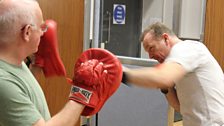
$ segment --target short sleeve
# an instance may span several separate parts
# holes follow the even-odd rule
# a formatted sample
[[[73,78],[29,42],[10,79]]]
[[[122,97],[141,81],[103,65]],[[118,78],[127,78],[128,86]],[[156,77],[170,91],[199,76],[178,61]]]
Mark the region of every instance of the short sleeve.
[[[187,72],[191,72],[199,66],[200,66],[200,63],[202,63],[204,58],[203,57],[203,47],[200,42],[183,41],[185,42],[180,42],[174,46],[171,50],[170,54],[169,55],[166,59],[165,62],[175,62],[180,64],[184,67]]]
[[[13,82],[4,78],[5,79],[0,79],[0,102],[1,100],[0,109],[0,125],[9,126],[30,126],[40,119],[42,118],[40,113],[38,111],[34,104],[32,103],[30,99],[22,88],[23,87],[19,87],[16,82]]]

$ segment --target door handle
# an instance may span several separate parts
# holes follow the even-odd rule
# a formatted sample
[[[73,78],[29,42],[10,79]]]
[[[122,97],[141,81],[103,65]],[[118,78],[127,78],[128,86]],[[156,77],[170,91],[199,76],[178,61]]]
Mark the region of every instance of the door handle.
[[[105,43],[109,43],[110,41],[111,34],[110,36],[111,28],[111,14],[108,10],[106,13],[108,16],[108,26],[107,39],[105,42]]]

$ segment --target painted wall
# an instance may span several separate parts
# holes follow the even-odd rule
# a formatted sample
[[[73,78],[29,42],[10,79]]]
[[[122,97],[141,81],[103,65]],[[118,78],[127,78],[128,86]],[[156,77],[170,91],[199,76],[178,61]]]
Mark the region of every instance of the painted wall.
[[[206,0],[200,0],[194,1],[196,0],[143,0],[143,5],[142,26],[142,30],[143,30],[150,24],[156,21],[161,21],[173,30],[179,38],[184,39],[186,39],[201,40],[204,30],[204,21]],[[148,58],[148,54],[145,53],[143,48],[141,48],[141,58]]]
[[[149,25],[154,22],[158,22],[156,21],[162,22],[171,28],[173,28],[173,0],[169,0],[167,3],[167,0],[143,0],[143,6],[142,23],[142,30],[143,30]],[[141,58],[148,58],[148,54],[146,53],[145,52],[143,47],[141,47]]]

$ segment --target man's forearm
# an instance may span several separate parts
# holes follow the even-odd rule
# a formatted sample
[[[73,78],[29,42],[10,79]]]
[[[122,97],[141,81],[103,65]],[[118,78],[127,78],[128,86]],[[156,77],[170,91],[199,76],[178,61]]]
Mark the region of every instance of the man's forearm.
[[[74,126],[78,121],[80,117],[80,115],[83,110],[85,106],[76,102],[70,100],[60,112],[54,116],[49,120],[46,122],[42,119],[41,119],[34,124],[33,126]]]
[[[178,98],[176,93],[176,89],[173,87],[172,88],[168,88],[168,93],[166,94],[165,95],[168,102],[177,112],[180,112],[180,106]]]

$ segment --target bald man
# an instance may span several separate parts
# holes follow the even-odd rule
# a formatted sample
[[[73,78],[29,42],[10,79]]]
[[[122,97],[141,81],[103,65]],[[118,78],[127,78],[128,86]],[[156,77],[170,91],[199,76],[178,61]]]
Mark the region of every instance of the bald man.
[[[26,57],[33,53],[37,52],[39,43],[41,37],[45,31],[42,26],[45,25],[43,19],[42,12],[37,2],[33,0],[1,0],[0,3],[0,102],[1,100],[0,109],[0,125],[3,126],[73,126],[78,121],[79,117],[85,106],[85,105],[79,103],[69,99],[64,108],[57,114],[51,118],[45,98],[45,97],[38,83],[27,67],[23,61]]]

